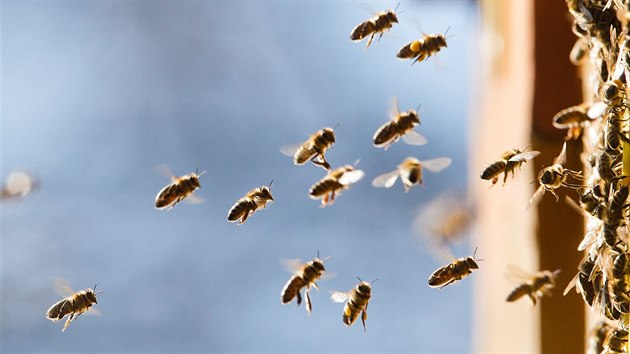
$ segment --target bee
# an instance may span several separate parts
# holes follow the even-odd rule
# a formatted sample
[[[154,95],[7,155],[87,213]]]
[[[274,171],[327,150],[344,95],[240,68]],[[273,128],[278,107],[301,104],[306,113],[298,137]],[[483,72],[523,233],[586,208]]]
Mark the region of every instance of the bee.
[[[598,286],[602,277],[602,273],[594,268],[596,260],[590,255],[586,255],[584,259],[580,263],[578,267],[578,272],[574,278],[568,284],[563,293],[563,297],[569,292],[571,288],[575,287],[576,291],[581,294],[585,302],[591,307],[595,298],[599,292],[600,287]]]
[[[90,309],[92,305],[97,303],[96,294],[103,292],[102,290],[98,292],[95,291],[96,285],[92,288],[89,288],[78,292],[74,292],[68,287],[64,287],[70,295],[51,306],[46,313],[46,317],[50,320],[56,322],[62,319],[67,315],[69,315],[62,330],[63,333],[73,320]]]
[[[259,207],[265,208],[268,201],[274,201],[270,191],[271,190],[273,179],[268,186],[264,186],[250,190],[245,196],[236,201],[236,202],[230,209],[227,218],[228,222],[235,222],[240,219],[238,225],[242,224],[247,220],[248,216],[254,213]]]
[[[511,171],[514,178],[515,171],[518,167],[520,169],[523,163],[534,158],[541,153],[538,151],[525,151],[525,149],[512,149],[504,152],[500,160],[496,161],[485,168],[480,177],[485,180],[491,180],[493,185],[497,183],[500,174],[504,173],[504,179],[503,183],[505,184],[509,173]]]
[[[587,38],[583,37],[579,37],[576,41],[571,51],[569,56],[571,63],[577,66],[583,65],[588,59],[589,46],[589,42]]]
[[[18,198],[22,198],[29,194],[35,187],[36,183],[33,177],[28,173],[24,171],[15,171],[10,173],[6,180],[5,184],[0,190],[0,200],[5,200]]]
[[[353,166],[349,165],[344,166],[331,171],[324,177],[310,187],[309,192],[311,199],[321,199],[322,207],[333,204],[336,195],[342,190],[349,188],[350,185],[356,183],[365,176],[363,170],[355,170]]]
[[[201,188],[199,181],[199,177],[206,173],[205,171],[199,174],[196,172],[179,177],[171,176],[172,183],[164,187],[157,195],[155,201],[155,209],[165,209],[170,210],[178,203],[184,199],[192,195],[192,194],[196,189]]]
[[[572,184],[567,182],[567,178],[570,176],[573,178],[581,180],[582,178],[581,171],[577,172],[572,170],[567,169],[562,166],[566,161],[566,142],[565,142],[560,154],[554,159],[553,165],[542,169],[538,175],[538,180],[540,185],[530,200],[530,204],[536,204],[542,197],[545,191],[549,191],[556,197],[556,201],[560,200],[558,196],[554,190],[563,186],[575,189],[578,189],[582,187],[581,185]]]
[[[301,165],[305,163],[309,160],[314,164],[322,167],[327,170],[331,168],[324,156],[324,154],[335,142],[335,138],[334,129],[326,127],[313,134],[304,142],[295,146],[296,145],[285,146],[281,148],[281,152],[286,156],[293,157],[295,165]]]
[[[421,185],[423,184],[423,178],[422,173],[424,168],[432,172],[437,173],[449,166],[452,161],[450,158],[443,157],[420,161],[413,157],[408,157],[398,166],[396,170],[377,176],[372,182],[372,186],[379,188],[382,187],[388,188],[392,187],[400,175],[400,177],[406,193],[416,184]]]
[[[336,291],[331,293],[331,298],[333,302],[341,303],[345,302],[344,310],[342,319],[344,324],[348,327],[353,324],[361,312],[361,317],[364,329],[366,332],[367,309],[370,297],[371,297],[371,286],[377,279],[370,283],[363,281],[357,277],[360,282],[357,286],[350,291],[345,293]]]
[[[479,269],[477,262],[482,260],[475,259],[477,248],[472,257],[463,257],[455,260],[449,264],[438,269],[429,277],[428,284],[429,286],[434,288],[436,287],[443,288],[456,281],[464,278],[471,274],[473,269]]]
[[[447,47],[446,38],[444,34],[425,34],[422,38],[411,42],[403,47],[398,51],[397,56],[400,59],[416,59],[411,63],[421,62],[439,52],[442,47]]]
[[[379,41],[383,34],[383,33],[390,30],[394,23],[398,23],[396,13],[399,3],[394,10],[390,10],[379,12],[373,17],[361,23],[354,28],[351,33],[350,38],[353,41],[359,41],[370,35],[370,37],[367,42],[367,47],[368,49],[374,37],[378,32],[379,36]]]
[[[591,329],[588,347],[586,354],[601,354],[604,348],[603,345],[608,332],[612,330],[612,327],[605,321],[603,320],[598,323]]]
[[[627,345],[628,339],[628,331],[620,329],[616,329],[609,331],[604,342],[604,353],[626,353],[625,349]]]
[[[312,309],[312,304],[309,294],[310,286],[312,286],[319,290],[318,286],[316,282],[323,274],[325,271],[324,262],[331,257],[320,259],[318,253],[318,257],[305,264],[299,264],[299,260],[291,260],[287,261],[287,265],[294,274],[292,278],[286,283],[281,293],[281,301],[283,305],[290,302],[297,297],[297,304],[300,305],[302,301],[301,293],[301,289],[306,287],[305,295],[306,299],[306,309],[309,317]]]
[[[552,122],[553,126],[559,129],[567,129],[567,135],[564,140],[576,140],[581,136],[583,128],[592,120],[587,113],[587,105],[580,104],[562,110],[555,115]]]
[[[377,129],[373,137],[373,145],[376,147],[383,147],[386,151],[390,145],[397,141],[402,137],[404,142],[410,145],[422,145],[427,144],[426,138],[419,133],[412,130],[415,126],[420,124],[420,118],[416,111],[411,109],[402,113],[399,111],[397,98],[394,96],[393,103],[393,112],[391,115],[391,120],[387,122]]]
[[[526,295],[529,296],[533,304],[536,305],[537,300],[541,298],[545,295],[550,295],[551,291],[555,286],[555,280],[560,272],[559,269],[553,272],[546,270],[542,271],[530,276],[527,281],[521,284],[511,291],[506,300],[508,302],[513,302]]]

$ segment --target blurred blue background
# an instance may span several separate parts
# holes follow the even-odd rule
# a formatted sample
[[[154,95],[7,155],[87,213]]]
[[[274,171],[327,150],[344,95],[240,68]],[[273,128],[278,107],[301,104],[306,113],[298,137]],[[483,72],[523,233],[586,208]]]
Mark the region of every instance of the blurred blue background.
[[[440,352],[471,351],[470,279],[441,290],[428,288],[427,277],[442,264],[413,234],[412,220],[418,207],[450,187],[466,188],[467,116],[472,85],[471,71],[477,52],[477,7],[470,1],[400,3],[399,23],[366,51],[364,42],[353,43],[348,39],[351,29],[377,11],[395,7],[397,2],[122,2],[42,2],[2,2],[2,179],[15,169],[28,168],[42,184],[23,200],[1,203],[1,351],[75,352],[134,351],[344,352],[391,351]],[[278,151],[281,146],[305,140],[312,132],[338,124],[336,145],[325,155],[333,168],[359,160],[366,177],[347,191],[329,208],[307,197],[308,189],[325,171],[312,165],[296,166]],[[303,306],[280,305],[280,291],[291,275],[281,266],[280,259],[315,257],[319,249],[322,257],[331,256],[325,267],[336,277],[319,281],[321,291],[312,290],[313,312],[309,319]],[[62,324],[45,320],[46,309],[60,299],[51,278],[65,277],[76,291],[98,284],[100,317],[83,315],[61,334]],[[372,147],[371,136],[388,118],[393,96],[398,96],[401,111],[421,106],[421,125],[415,129],[427,137],[430,144],[418,147],[398,142],[387,151]],[[373,177],[392,170],[408,155],[423,159],[448,155],[454,163],[438,175],[426,173],[425,184],[405,194],[399,181],[391,190],[370,187]],[[177,176],[207,169],[196,194],[205,200],[202,204],[179,203],[171,212],[153,209],[156,192],[171,181],[154,168],[167,164]],[[358,283],[356,276],[374,283],[366,334],[359,321],[346,329],[341,320],[343,305],[329,301],[329,290],[348,291]],[[413,65],[394,57],[399,48],[426,33],[442,33],[450,26],[448,44],[435,59]],[[267,185],[272,178],[274,201],[239,226],[225,221],[229,207],[252,188]],[[454,252],[459,257],[473,253],[465,243]]]

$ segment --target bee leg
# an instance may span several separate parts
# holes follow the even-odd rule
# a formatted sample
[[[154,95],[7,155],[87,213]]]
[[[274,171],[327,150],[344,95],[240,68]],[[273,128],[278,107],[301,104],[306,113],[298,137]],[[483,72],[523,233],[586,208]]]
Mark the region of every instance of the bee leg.
[[[319,290],[319,289],[318,285],[314,282],[313,283],[313,287],[317,289],[318,292]]]
[[[74,318],[74,314],[71,314],[66,321],[62,330],[62,332],[65,332],[66,328],[68,327],[70,323]]]
[[[324,155],[315,155],[311,160],[312,163],[316,165],[320,166],[326,169],[326,170],[330,170],[330,165],[328,164],[323,156]]]
[[[444,285],[440,286],[440,290],[441,289],[454,282],[457,279],[452,279],[450,280],[446,283]]]
[[[368,46],[370,46],[372,41],[375,34],[374,32],[370,37],[367,42],[366,49],[370,47]]]
[[[557,203],[559,200],[559,196],[555,193],[554,189],[549,189],[550,192],[555,196],[556,200]]]
[[[296,293],[297,301],[297,305],[299,308],[299,304],[300,305],[302,301],[302,297],[300,292],[299,289]]]
[[[362,318],[361,316],[363,326],[364,328],[364,332],[366,332],[366,325],[365,321],[367,320],[367,308],[369,303],[366,303],[366,306],[362,313]]]
[[[528,294],[532,302],[532,305],[535,306],[537,302],[536,295],[534,294]]]
[[[312,309],[312,305],[309,293],[309,292],[308,288],[305,292],[306,300],[306,309],[309,317]]]

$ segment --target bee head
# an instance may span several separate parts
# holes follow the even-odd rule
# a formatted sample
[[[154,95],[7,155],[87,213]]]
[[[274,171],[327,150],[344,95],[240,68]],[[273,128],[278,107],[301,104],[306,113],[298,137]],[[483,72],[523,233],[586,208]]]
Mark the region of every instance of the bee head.
[[[391,9],[387,11],[385,15],[389,23],[398,23],[398,20],[395,12],[396,11]],[[397,8],[399,4],[395,7]]]
[[[476,261],[473,257],[468,257],[465,259],[465,263],[467,264],[469,268],[474,269],[479,269],[479,267]]]
[[[335,135],[333,129],[329,128],[326,128],[322,129],[322,136],[324,140],[329,142],[334,143],[335,141]]]
[[[357,289],[360,293],[369,294],[371,293],[371,284],[379,280],[378,278],[369,283],[364,281],[360,278],[357,275],[357,280],[358,278],[360,282],[357,286]]]
[[[446,38],[444,35],[440,34],[436,36],[436,43],[437,43],[439,47],[447,47]]]
[[[274,200],[272,196],[270,191],[273,181],[273,179],[268,186],[264,186],[260,188],[260,192],[262,196],[266,199],[270,200]]]
[[[548,168],[544,170],[542,170],[540,175],[539,178],[540,183],[545,185],[550,184],[554,181],[554,174],[552,170]]]
[[[312,267],[321,272],[325,271],[325,266],[324,268],[323,260],[318,259],[320,258],[316,258],[311,261]]]
[[[614,81],[606,83],[603,88],[603,93],[605,101],[610,101],[617,98],[621,95],[621,91],[620,86],[622,85],[621,81],[618,80],[614,80]]]

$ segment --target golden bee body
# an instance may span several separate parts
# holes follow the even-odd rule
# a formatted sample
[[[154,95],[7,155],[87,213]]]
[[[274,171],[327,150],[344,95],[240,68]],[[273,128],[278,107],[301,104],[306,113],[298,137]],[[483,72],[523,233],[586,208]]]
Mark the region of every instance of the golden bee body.
[[[273,201],[274,200],[270,192],[271,184],[268,186],[270,187],[264,186],[250,190],[246,195],[238,200],[230,209],[227,218],[228,222],[235,222],[239,220],[239,225],[245,222],[249,216],[255,212],[259,208],[265,208],[268,201]]]
[[[546,270],[544,270],[532,276],[525,282],[519,285],[511,291],[506,300],[508,302],[513,302],[524,296],[529,296],[533,304],[536,305],[538,299],[545,295],[549,295],[551,291],[555,286],[555,279],[560,271],[558,270],[553,272]]]
[[[558,195],[554,191],[562,186],[574,189],[578,189],[582,187],[581,185],[574,184],[566,182],[569,176],[578,180],[582,180],[581,171],[574,171],[563,167],[563,165],[566,161],[566,142],[565,142],[560,154],[554,159],[553,165],[552,165],[541,170],[538,175],[538,180],[540,185],[530,200],[529,205],[538,203],[546,191],[550,191],[555,197],[557,202],[559,199]]]
[[[588,109],[588,105],[580,104],[562,110],[555,115],[552,121],[553,126],[559,129],[567,129],[567,135],[565,140],[577,140],[581,135],[583,129],[591,120],[587,113]]]
[[[350,185],[359,181],[364,176],[364,172],[360,170],[355,170],[353,166],[347,165],[330,171],[327,175],[311,186],[309,193],[311,199],[321,199],[322,207],[333,204],[336,195],[338,195],[340,191],[347,189]]]
[[[520,169],[523,163],[539,155],[541,153],[537,151],[526,151],[519,149],[512,149],[503,153],[501,159],[494,162],[485,168],[480,177],[485,180],[491,180],[493,185],[497,183],[501,173],[504,173],[503,184],[505,184],[508,176],[511,171],[513,177],[514,177],[516,169]]]
[[[432,172],[437,173],[449,166],[452,162],[450,158],[442,157],[421,161],[413,157],[408,157],[400,164],[396,170],[377,176],[372,182],[372,186],[379,188],[381,187],[390,188],[396,181],[398,177],[400,177],[406,193],[415,185],[423,185],[423,169],[425,168]]]
[[[403,47],[398,51],[397,56],[400,59],[416,59],[411,63],[421,62],[439,52],[442,47],[447,47],[446,39],[443,34],[433,34],[429,35],[426,35],[421,39],[413,41]]]
[[[419,116],[415,110],[411,109],[405,112],[400,112],[398,108],[397,98],[394,98],[394,108],[391,120],[383,124],[382,126],[378,128],[373,136],[373,145],[378,148],[382,147],[386,150],[392,144],[397,141],[402,137],[405,143],[412,145],[423,145],[427,143],[426,138],[419,133],[412,130],[415,126],[420,124],[420,120]]]
[[[365,282],[360,280],[359,284],[349,292],[345,293],[341,292],[332,292],[331,299],[335,302],[341,303],[345,302],[342,319],[343,323],[348,327],[352,325],[361,313],[361,317],[364,329],[366,332],[367,309],[371,295],[371,283]]]
[[[383,33],[391,29],[394,23],[399,23],[395,11],[396,10],[386,10],[378,13],[373,17],[361,23],[354,28],[351,33],[350,38],[353,41],[359,41],[369,36],[366,47],[368,49],[375,35],[380,33],[379,39],[382,37]]]
[[[305,295],[306,299],[306,309],[309,316],[312,309],[312,305],[309,293],[310,287],[311,285],[317,289],[319,289],[316,281],[322,276],[325,271],[322,259],[315,258],[307,263],[302,265],[302,266],[285,285],[281,292],[281,301],[283,305],[290,302],[296,297],[298,306],[302,303],[301,290],[302,288],[306,287]]]
[[[84,290],[74,293],[51,306],[46,313],[47,318],[55,322],[60,320],[67,315],[69,316],[64,325],[62,332],[64,332],[71,322],[83,313],[89,310],[93,304],[97,304],[96,294],[94,290],[89,288]]]
[[[330,166],[326,160],[324,154],[335,142],[335,138],[334,129],[326,127],[314,133],[303,143],[296,147],[292,146],[285,146],[281,148],[281,152],[286,155],[292,157],[295,165],[301,165],[310,160],[314,164],[322,167],[327,170],[330,170]]]
[[[431,287],[437,288],[435,287],[443,288],[452,283],[462,279],[471,274],[473,269],[479,269],[478,265],[474,256],[476,254],[476,250],[472,257],[463,257],[455,260],[449,264],[438,269],[429,277],[428,284]]]
[[[192,173],[177,178],[173,177],[173,182],[162,189],[157,195],[155,201],[155,209],[172,209],[175,205],[189,196],[197,189],[201,187],[199,181],[199,177],[205,173],[205,172],[200,173],[202,174]]]

